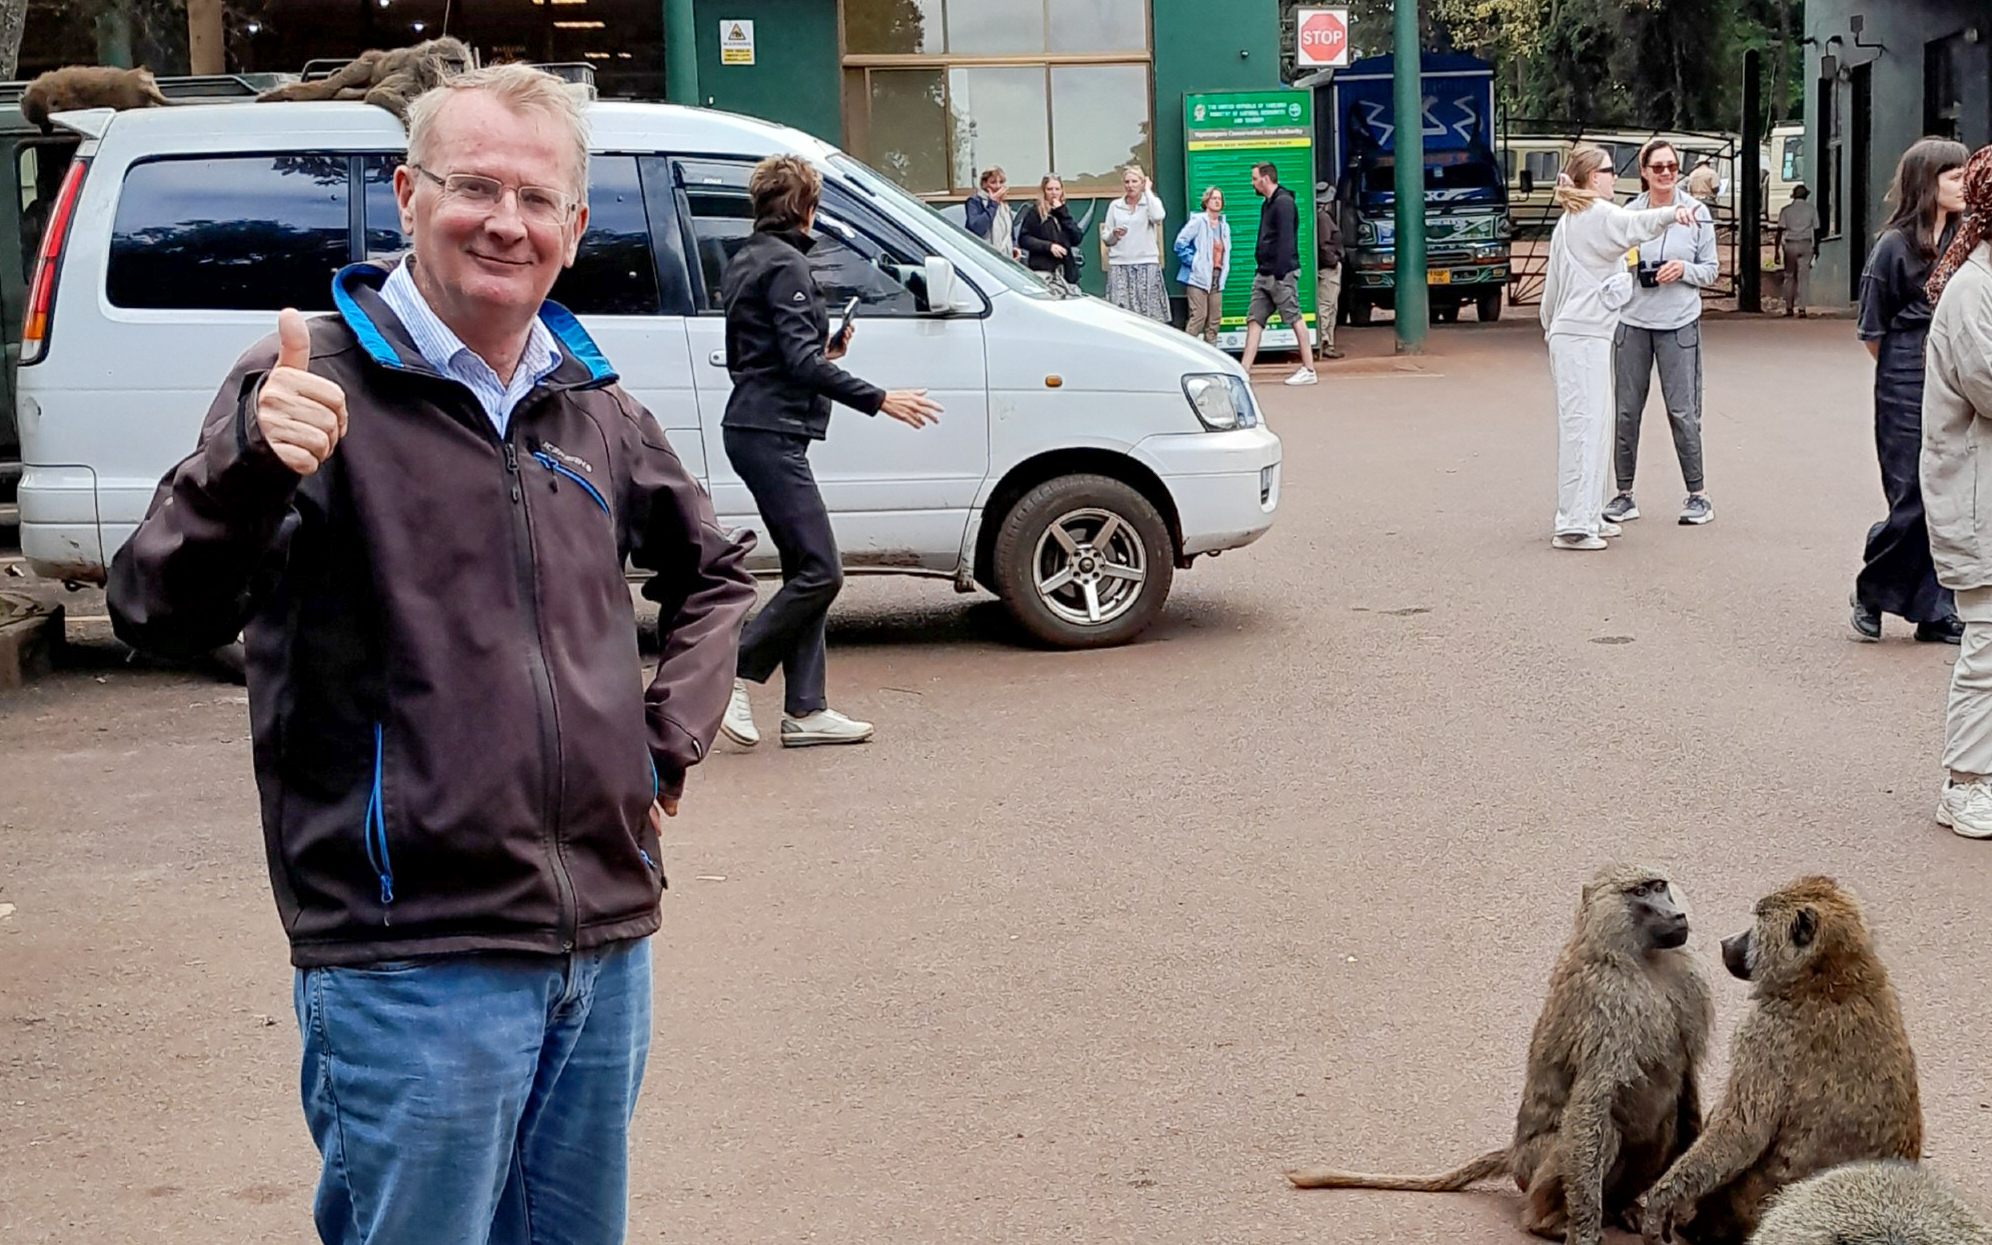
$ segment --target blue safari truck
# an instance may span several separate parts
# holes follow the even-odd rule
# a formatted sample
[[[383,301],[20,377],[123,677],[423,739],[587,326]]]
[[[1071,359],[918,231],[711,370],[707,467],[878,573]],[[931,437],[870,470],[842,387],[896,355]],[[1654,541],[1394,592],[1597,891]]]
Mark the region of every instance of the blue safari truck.
[[[1493,72],[1490,64],[1465,54],[1422,54],[1425,212],[1428,262],[1426,278],[1433,318],[1454,321],[1465,303],[1473,302],[1482,321],[1499,319],[1509,283],[1511,225],[1505,179],[1496,149]],[[1353,243],[1345,260],[1343,299],[1351,324],[1368,325],[1377,307],[1394,307],[1396,118],[1393,103],[1393,56],[1363,58],[1335,76],[1326,86],[1324,177],[1335,181],[1346,233]]]

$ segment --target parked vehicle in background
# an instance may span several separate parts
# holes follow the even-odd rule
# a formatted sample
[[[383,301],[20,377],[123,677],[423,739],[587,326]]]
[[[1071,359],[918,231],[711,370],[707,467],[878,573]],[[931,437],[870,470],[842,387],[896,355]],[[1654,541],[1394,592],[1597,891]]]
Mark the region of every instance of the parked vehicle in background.
[[[1766,221],[1775,222],[1783,208],[1791,202],[1793,187],[1805,182],[1805,127],[1797,122],[1774,127],[1769,137],[1764,208]]]
[[[751,497],[720,449],[720,420],[729,392],[719,280],[753,223],[746,188],[755,161],[778,152],[806,157],[825,177],[811,264],[831,306],[857,298],[859,324],[846,361],[854,372],[887,384],[927,388],[946,408],[940,423],[915,437],[845,413],[812,460],[849,571],[932,575],[992,590],[1036,640],[1074,648],[1126,642],[1159,615],[1177,569],[1253,541],[1269,529],[1279,501],[1281,441],[1264,425],[1238,362],[1196,340],[1092,298],[1055,299],[1038,278],[852,158],[798,131],[706,109],[600,100],[586,105],[593,135],[588,230],[552,298],[576,314],[633,394],[652,411],[728,526],[758,524]],[[333,312],[332,274],[347,264],[404,249],[391,183],[406,137],[389,112],[359,103],[289,103],[250,108],[200,106],[58,115],[78,147],[55,200],[32,282],[21,372],[23,552],[40,575],[100,583],[109,560],[143,517],[160,476],[191,450],[217,385],[243,350],[272,331],[278,308]],[[774,574],[776,551],[762,540],[749,564]]]
[[[1483,322],[1500,318],[1509,282],[1511,229],[1508,192],[1494,148],[1493,70],[1488,63],[1464,54],[1425,53],[1420,57],[1426,97],[1424,173],[1428,287],[1432,317],[1442,322],[1456,320],[1463,305],[1472,302]],[[1377,307],[1394,307],[1396,121],[1393,96],[1393,56],[1369,57],[1338,73],[1329,85],[1329,163],[1341,200],[1352,208],[1358,222],[1355,237],[1345,239],[1343,302],[1352,325],[1367,325]]]

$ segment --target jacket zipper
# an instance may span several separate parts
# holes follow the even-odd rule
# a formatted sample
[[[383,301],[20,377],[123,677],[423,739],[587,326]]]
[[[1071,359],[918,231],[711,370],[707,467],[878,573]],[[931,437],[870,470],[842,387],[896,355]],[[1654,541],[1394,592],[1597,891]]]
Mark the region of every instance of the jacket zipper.
[[[516,443],[508,436],[501,443],[514,513],[513,535],[520,590],[530,619],[531,631],[526,656],[535,683],[545,782],[543,793],[542,823],[548,856],[556,884],[562,954],[573,951],[578,932],[578,914],[574,888],[560,847],[559,812],[564,796],[564,781],[559,768],[560,751],[556,705],[551,678],[545,659],[542,623],[537,598],[537,578],[529,503],[525,502]],[[514,408],[510,429],[516,430],[523,409]]]
[[[543,451],[532,451],[532,457],[556,476],[564,476],[579,485],[605,513],[610,513],[610,509],[604,497],[594,485],[582,476],[559,462],[549,454]]]
[[[373,728],[375,753],[369,802],[367,806],[363,835],[367,859],[379,882],[383,926],[391,925],[390,907],[394,900],[393,876],[386,831],[383,776],[384,758],[384,739],[382,723],[376,722]]]

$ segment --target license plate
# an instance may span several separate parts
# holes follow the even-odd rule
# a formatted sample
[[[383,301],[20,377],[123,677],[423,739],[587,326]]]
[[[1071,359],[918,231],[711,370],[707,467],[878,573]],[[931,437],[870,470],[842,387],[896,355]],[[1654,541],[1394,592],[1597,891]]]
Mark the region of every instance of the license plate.
[[[1428,284],[1443,285],[1451,283],[1452,274],[1450,270],[1428,270],[1427,278]]]

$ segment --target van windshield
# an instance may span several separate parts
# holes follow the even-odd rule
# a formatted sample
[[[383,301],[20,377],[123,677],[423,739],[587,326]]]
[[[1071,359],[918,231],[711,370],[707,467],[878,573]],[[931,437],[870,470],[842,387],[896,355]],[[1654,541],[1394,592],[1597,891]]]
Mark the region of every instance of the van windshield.
[[[1052,298],[1050,291],[1036,274],[1007,256],[999,253],[961,226],[949,220],[933,207],[851,157],[839,152],[830,156],[830,163],[860,189],[876,200],[886,201],[973,244],[978,258],[977,271],[993,276],[1011,290],[1030,296]]]

